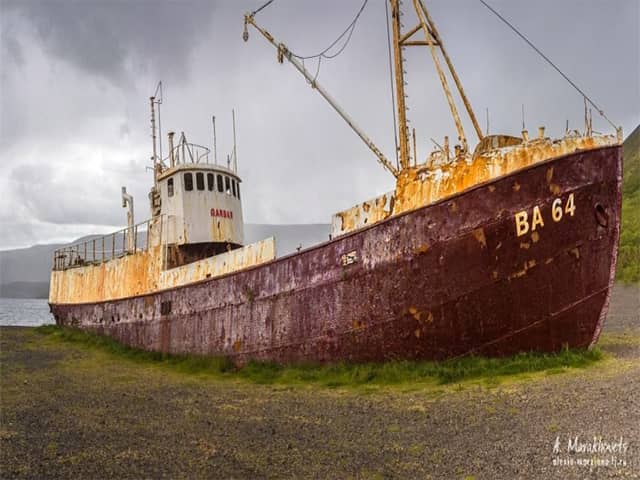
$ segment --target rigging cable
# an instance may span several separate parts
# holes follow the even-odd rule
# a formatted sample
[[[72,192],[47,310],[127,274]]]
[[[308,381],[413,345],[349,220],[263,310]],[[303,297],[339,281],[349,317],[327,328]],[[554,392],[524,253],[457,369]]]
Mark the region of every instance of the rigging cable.
[[[267,2],[257,9],[252,12],[251,15],[252,16],[253,16],[258,13],[265,8],[271,4],[274,0],[268,0]]]
[[[320,66],[322,58],[329,59],[333,59],[340,55],[346,48],[350,41],[358,21],[368,2],[368,0],[364,0],[359,10],[352,21],[342,33],[327,47],[317,54],[311,55],[299,55],[289,49],[289,53],[294,57],[303,62],[304,67],[304,60],[317,59],[317,66],[314,81],[317,79],[320,71]],[[259,12],[271,4],[275,0],[270,0],[251,13],[252,16]],[[344,42],[337,52],[330,54],[328,52],[347,36]]]
[[[392,62],[391,43],[389,25],[389,19],[388,2],[385,0],[386,25],[387,35],[388,52],[389,68],[390,84],[391,98],[393,117],[394,133],[395,149],[396,165],[399,169],[398,146],[398,140],[397,123],[396,114],[395,95],[394,88],[393,71]]]
[[[368,0],[364,0],[362,5],[353,20],[341,34],[327,47],[319,53],[312,55],[300,55],[295,53],[290,50],[291,55],[301,60],[305,60],[323,57],[327,59],[331,59],[336,57],[342,53],[348,44],[351,38],[356,25],[362,13],[368,2]],[[335,54],[328,54],[327,52],[333,48],[343,37],[347,36],[345,42]],[[252,16],[256,14],[271,4],[275,0],[270,0],[251,13]]]
[[[291,52],[293,56],[299,59],[309,59],[323,57],[327,59],[331,59],[336,57],[341,54],[349,43],[356,25],[362,13],[369,0],[365,0],[353,20],[341,34],[327,47],[319,53],[312,55],[303,56]],[[327,54],[327,52],[333,48],[343,37],[347,36],[345,42],[335,54]]]
[[[494,14],[519,36],[546,61],[572,86],[592,105],[607,122],[617,130],[618,128],[605,114],[603,110],[598,107],[585,93],[542,52],[523,34],[519,31],[507,20],[484,0],[479,0],[482,4]]]
[[[302,61],[304,66],[304,60],[315,59],[318,61],[314,81],[316,80],[319,74],[321,62],[322,58],[329,59],[335,58],[343,52],[349,43],[355,29],[356,24],[368,2],[368,0],[364,0],[362,5],[353,20],[341,34],[327,47],[317,54],[311,55],[299,55],[289,49],[289,53],[294,57]],[[346,39],[343,45],[339,48],[337,52],[333,54],[328,54],[327,52],[337,45],[346,35]],[[256,14],[271,4],[275,0],[270,0],[251,13],[252,16]]]

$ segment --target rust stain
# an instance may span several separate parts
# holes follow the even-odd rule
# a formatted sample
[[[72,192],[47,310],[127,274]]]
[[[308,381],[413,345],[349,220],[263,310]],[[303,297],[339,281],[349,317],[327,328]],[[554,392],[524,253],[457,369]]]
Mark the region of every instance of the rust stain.
[[[365,325],[364,321],[354,320],[352,322],[352,329],[355,330],[360,330],[364,329]]]
[[[557,195],[561,194],[561,190],[560,186],[554,183],[551,183],[549,186],[549,190],[552,194]]]
[[[487,246],[485,234],[483,228],[480,228],[473,230],[473,234],[476,240],[481,244],[482,248],[486,248]]]
[[[429,249],[429,246],[426,244],[422,244],[414,249],[414,253],[417,255],[426,253]]]
[[[537,243],[539,240],[539,233],[536,231],[534,231],[531,235],[531,239],[533,243]]]
[[[457,161],[449,164],[431,165],[422,164],[403,170],[397,178],[393,215],[415,209],[455,194],[483,182],[488,181],[537,163],[559,156],[600,146],[614,145],[619,142],[614,135],[593,137],[578,137],[568,136],[558,140],[552,140],[548,138],[540,139],[524,143],[519,139],[510,140],[505,143],[498,143],[496,148],[489,142],[493,139],[486,137],[483,141],[486,145],[479,145],[471,158]]]
[[[520,248],[525,249],[529,249],[530,247],[530,243],[528,242],[521,242],[520,244]]]
[[[89,264],[63,270],[51,271],[50,303],[79,303],[109,300],[151,293],[157,290],[170,288],[220,276],[228,273],[264,263],[275,259],[275,241],[273,237],[247,246],[167,270],[163,268],[164,250],[161,246],[152,246],[148,250],[138,252],[95,264]]]
[[[402,170],[398,176],[394,192],[368,201],[336,214],[332,223],[332,235],[336,237],[372,224],[404,212],[413,210],[454,195],[481,183],[498,178],[513,172],[546,160],[578,151],[602,146],[615,145],[618,141],[615,135],[588,137],[567,136],[556,141],[546,137],[525,142],[518,138],[499,136],[486,136],[478,146],[472,156],[463,156],[448,163],[428,161]],[[545,171],[548,182],[553,178],[553,167]],[[451,211],[456,213],[458,206],[451,202]],[[517,181],[512,187],[517,192],[521,186]],[[488,192],[495,192],[495,185],[488,185]],[[557,185],[552,193],[557,194],[561,191]]]

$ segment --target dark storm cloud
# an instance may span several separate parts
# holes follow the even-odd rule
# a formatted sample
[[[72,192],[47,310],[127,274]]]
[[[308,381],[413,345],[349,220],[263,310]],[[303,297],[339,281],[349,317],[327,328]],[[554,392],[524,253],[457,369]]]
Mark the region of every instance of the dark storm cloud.
[[[248,44],[241,40],[243,12],[257,8],[265,0],[173,1],[66,0],[34,1],[0,0],[1,84],[0,93],[0,164],[6,166],[0,185],[4,198],[0,205],[0,249],[95,232],[95,225],[121,225],[125,219],[120,203],[120,186],[125,185],[136,199],[136,220],[143,221],[148,214],[150,137],[148,99],[158,80],[163,80],[165,99],[161,109],[165,155],[168,130],[184,131],[192,142],[211,145],[211,114],[217,115],[219,159],[231,151],[230,109],[235,108],[245,221],[259,223],[294,223],[327,222],[333,213],[393,188],[392,178],[378,166],[373,155],[326,103],[288,64],[278,65],[275,50],[253,29]],[[545,124],[550,135],[562,135],[567,117],[572,128],[582,128],[582,97],[476,0],[428,0],[428,5],[484,129],[486,107],[490,109],[491,131],[519,135],[523,103],[529,130]],[[493,4],[604,107],[608,115],[630,132],[640,120],[640,77],[638,23],[640,5],[637,0],[519,0],[490,0]],[[370,0],[343,55],[321,64],[319,80],[389,158],[394,151],[384,0]],[[298,54],[320,52],[344,30],[362,4],[362,0],[276,0],[256,17],[259,23]],[[430,138],[439,140],[455,131],[449,110],[427,50],[407,49],[409,116],[418,133],[418,150],[423,158],[433,147]],[[412,27],[411,2],[404,2],[406,29]],[[593,113],[599,130],[612,131]],[[474,136],[467,120],[467,137]],[[315,72],[314,61],[306,62]]]
[[[179,79],[188,72],[189,54],[194,45],[208,28],[214,9],[214,2],[199,0],[175,2],[129,1],[111,1],[9,0],[3,0],[2,5],[3,13],[17,13],[34,27],[46,52],[51,55],[62,59],[87,72],[107,78],[119,84],[132,73],[157,69],[159,64],[169,62],[172,68],[162,73],[170,77]],[[2,43],[16,61],[21,58],[19,40],[10,33]],[[4,20],[3,26],[10,21]]]

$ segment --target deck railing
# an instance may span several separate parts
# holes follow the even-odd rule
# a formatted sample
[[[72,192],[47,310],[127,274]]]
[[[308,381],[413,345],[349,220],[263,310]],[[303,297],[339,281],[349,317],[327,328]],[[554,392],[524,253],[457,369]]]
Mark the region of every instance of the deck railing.
[[[192,163],[196,164],[201,163],[209,163],[209,157],[210,151],[207,147],[193,143],[181,142],[172,149],[167,157],[163,159],[162,163],[169,166],[183,164]]]
[[[58,270],[99,264],[116,258],[120,258],[133,253],[148,250],[149,246],[149,228],[151,219],[133,226],[99,237],[55,250],[53,258],[53,269]],[[145,238],[139,238],[143,233]]]

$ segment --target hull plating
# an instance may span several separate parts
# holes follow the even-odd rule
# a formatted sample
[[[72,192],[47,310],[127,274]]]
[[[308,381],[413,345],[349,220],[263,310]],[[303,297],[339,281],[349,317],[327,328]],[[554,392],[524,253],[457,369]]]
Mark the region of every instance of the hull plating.
[[[428,206],[408,212],[302,252],[226,276],[160,292],[108,302],[50,305],[58,324],[75,326],[106,334],[132,346],[164,352],[227,355],[239,363],[251,358],[281,361],[375,361],[394,358],[443,359],[467,354],[506,355],[529,350],[555,351],[566,345],[585,348],[596,342],[605,316],[614,273],[619,230],[622,156],[621,147],[606,147],[556,158],[487,183]]]

